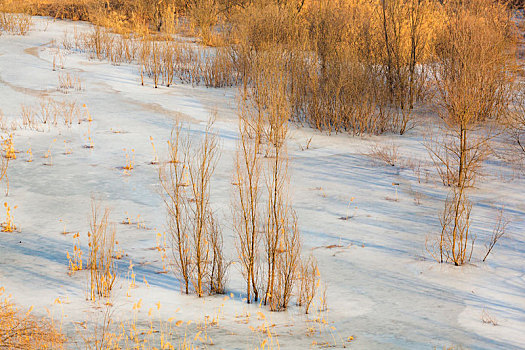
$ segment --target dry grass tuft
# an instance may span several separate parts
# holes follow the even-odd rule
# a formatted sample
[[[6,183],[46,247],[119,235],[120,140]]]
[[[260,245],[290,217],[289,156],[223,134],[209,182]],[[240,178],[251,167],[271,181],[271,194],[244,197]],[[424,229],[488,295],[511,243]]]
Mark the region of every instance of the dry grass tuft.
[[[0,11],[0,31],[3,31],[13,35],[26,35],[31,28],[33,24],[31,16],[23,13],[5,13]]]
[[[10,297],[3,296],[4,288],[0,287],[0,349],[39,349],[62,349],[65,341],[65,336],[58,330],[53,322],[47,319],[38,317],[31,315],[32,307],[26,313],[13,303]]]
[[[389,144],[375,144],[371,146],[368,155],[372,158],[385,163],[386,164],[392,166],[398,165],[399,160],[399,154],[398,150],[399,148],[394,142]]]
[[[109,297],[116,278],[116,270],[113,258],[115,250],[115,240],[116,230],[114,224],[109,224],[109,216],[110,210],[106,208],[101,214],[99,208],[99,204],[92,198],[92,213],[90,227],[90,232],[88,233],[89,243],[89,247],[88,266],[90,270],[89,282],[89,299],[92,300]]]
[[[4,206],[6,210],[6,218],[4,222],[0,224],[1,230],[3,232],[13,232],[17,230],[18,230],[18,228],[14,223],[14,219],[12,213],[12,208],[8,205],[7,201],[6,203],[5,201]],[[13,209],[17,209],[16,205]]]

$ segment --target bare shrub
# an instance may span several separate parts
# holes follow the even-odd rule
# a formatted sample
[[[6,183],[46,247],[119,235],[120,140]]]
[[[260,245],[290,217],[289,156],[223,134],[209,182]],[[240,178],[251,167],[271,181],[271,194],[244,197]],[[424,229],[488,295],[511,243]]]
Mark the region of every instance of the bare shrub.
[[[81,91],[82,89],[82,82],[80,78],[76,75],[67,72],[65,73],[59,73],[58,76],[58,85],[59,85],[58,89],[62,92],[66,94],[70,91],[72,90],[77,91]]]
[[[506,234],[508,225],[510,224],[510,220],[504,216],[504,208],[501,208],[498,213],[496,224],[489,239],[486,245],[486,252],[482,261],[485,262],[487,258],[492,251],[497,242]]]
[[[96,58],[100,60],[108,56],[108,53],[111,49],[112,40],[108,29],[95,25],[93,29],[85,38],[85,46],[91,49],[92,58]]]
[[[382,91],[379,67],[366,52],[362,51],[363,46],[374,48],[378,39],[373,8],[352,3],[336,2],[332,3],[320,1],[305,15],[310,24],[309,39],[315,51],[313,56],[301,56],[293,62],[291,97],[295,119],[306,122],[319,130],[336,131],[346,130],[355,134],[380,133],[388,128],[381,102]]]
[[[440,262],[451,261],[458,265],[460,265],[471,260],[475,239],[470,230],[470,219],[472,204],[467,197],[465,192],[453,187],[452,192],[445,202],[445,207],[440,218],[441,232],[438,247],[433,247],[431,252],[436,260]]]
[[[212,53],[205,54],[203,60],[203,78],[204,84],[208,87],[213,87],[217,88],[222,87],[232,86],[237,82],[237,78],[231,55],[231,54],[227,48],[219,47]]]
[[[14,35],[26,35],[31,28],[33,24],[31,16],[23,13],[10,13],[0,12],[0,30],[7,32]]]
[[[287,307],[293,294],[293,290],[296,285],[299,270],[301,250],[300,233],[297,225],[297,218],[292,210],[290,221],[285,223],[282,234],[279,240],[278,244],[274,245],[276,256],[274,261],[275,267],[274,271],[275,275],[269,275],[275,278],[269,291],[268,302],[271,310],[276,311],[285,310]]]
[[[432,9],[436,6],[432,1],[409,0],[381,2],[381,12],[380,10],[382,48],[381,52],[383,67],[382,74],[387,85],[388,97],[396,110],[392,127],[402,135],[411,127],[412,119],[412,111],[416,102],[423,100],[426,96],[426,89],[427,75],[424,64],[426,48],[428,44],[429,34],[424,29],[428,24],[432,24],[432,20],[428,16],[434,15]]]
[[[299,287],[297,303],[299,306],[303,306],[306,314],[308,314],[313,301],[318,294],[318,290],[320,286],[320,275],[318,267],[317,261],[313,255],[310,255],[306,260],[302,261],[300,267],[300,271],[298,281]]]
[[[189,16],[193,26],[197,29],[200,36],[205,44],[212,45],[214,44],[213,26],[217,23],[219,12],[217,0],[191,0],[189,3]]]
[[[209,227],[209,234],[208,232],[211,255],[210,259],[211,263],[209,281],[209,294],[225,294],[225,289],[228,269],[230,264],[224,255],[224,250],[223,235],[220,227],[217,221],[212,216],[207,220],[210,220]]]
[[[23,127],[31,129],[37,129],[36,120],[36,114],[31,106],[25,105],[21,105],[21,113],[22,123]]]
[[[174,83],[174,78],[178,78],[181,82],[196,85],[203,83],[208,87],[222,87],[234,85],[237,81],[237,76],[230,52],[228,48],[206,49],[193,46],[186,43],[182,43],[171,40],[159,40],[153,37],[149,37],[145,36],[141,41],[139,52],[139,60],[141,80],[144,86],[144,77],[147,76],[151,78],[155,87],[162,81],[168,87]]]
[[[376,159],[387,164],[391,166],[396,166],[399,161],[399,156],[398,151],[399,147],[394,143],[389,144],[375,144],[371,146],[368,154],[371,158]]]
[[[139,48],[137,36],[132,34],[119,34],[111,32],[109,29],[99,26],[94,26],[90,32],[84,33],[74,33],[74,47],[79,51],[87,53],[91,59],[106,59],[116,66],[124,62],[132,63],[136,58]]]
[[[437,23],[443,20],[442,6],[433,1],[406,0],[391,2],[354,2],[321,0],[309,2],[303,7],[304,2],[290,2],[279,4],[255,2],[246,6],[233,17],[233,28],[230,33],[237,71],[245,85],[252,82],[248,73],[256,55],[264,55],[271,50],[282,50],[287,78],[287,95],[292,107],[292,118],[318,129],[337,132],[345,130],[357,134],[378,134],[391,131],[403,133],[412,125],[412,111],[416,103],[426,101],[428,74],[424,68],[430,57],[429,53]]]
[[[162,44],[155,40],[149,40],[146,36],[141,42],[140,57],[141,61],[141,70],[153,80],[154,87],[157,88],[162,74],[162,52],[161,50]]]
[[[174,73],[176,61],[176,57],[177,51],[174,42],[167,39],[163,44],[161,50],[162,74],[163,83],[168,87],[173,83]]]
[[[181,81],[188,84],[197,85],[201,83],[202,77],[202,73],[201,53],[199,49],[194,49],[191,45],[187,44],[181,44],[178,48],[176,59],[176,74]]]
[[[49,98],[42,98],[42,99],[39,104],[40,106],[40,114],[39,112],[41,122],[44,124],[51,123],[55,125],[57,124],[57,110],[55,101]]]
[[[54,116],[61,116],[65,125],[70,126],[73,124],[75,117],[78,119],[80,114],[79,107],[75,101],[69,101],[65,100],[63,101],[56,101],[52,102],[54,110]]]

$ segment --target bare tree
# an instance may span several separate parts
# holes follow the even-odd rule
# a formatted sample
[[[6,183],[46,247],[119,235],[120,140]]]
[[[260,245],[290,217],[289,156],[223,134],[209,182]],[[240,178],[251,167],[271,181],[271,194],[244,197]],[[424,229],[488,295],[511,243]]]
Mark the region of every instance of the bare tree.
[[[469,260],[471,256],[468,252],[469,244],[473,244],[470,228],[470,214],[472,206],[467,197],[467,189],[473,185],[480,167],[489,154],[491,140],[496,134],[496,123],[506,114],[513,84],[514,40],[509,28],[500,24],[509,22],[508,13],[504,6],[487,0],[474,0],[467,3],[448,3],[449,20],[443,31],[438,37],[436,48],[437,63],[432,67],[436,83],[439,111],[446,133],[445,142],[428,147],[437,163],[443,165],[451,179],[452,192],[446,203],[442,221],[442,230],[439,246],[439,254],[435,254],[440,262],[451,261],[456,265],[461,265]]]
[[[203,140],[194,146],[187,137],[182,138],[180,124],[175,128],[169,146],[169,160],[164,166],[159,168],[159,177],[168,214],[168,230],[170,237],[176,273],[184,283],[184,292],[189,293],[190,283],[196,294],[201,297],[208,293],[223,293],[228,264],[223,253],[223,241],[222,232],[214,216],[210,202],[210,190],[212,176],[218,160],[218,138],[212,131],[213,120],[209,120],[205,130]]]
[[[189,185],[187,171],[187,167],[190,145],[189,139],[185,138],[181,135],[182,126],[179,123],[172,132],[170,141],[168,141],[169,158],[165,165],[159,166],[159,178],[163,191],[163,197],[168,215],[168,231],[176,274],[181,279],[185,293],[189,294],[189,289],[191,269],[191,259],[190,244],[188,232],[189,229],[187,220],[188,200],[187,186]]]
[[[283,250],[284,238],[287,234],[288,226],[288,217],[290,214],[290,210],[286,196],[287,196],[288,175],[287,173],[288,163],[282,148],[276,148],[273,157],[268,163],[267,190],[268,197],[266,217],[265,234],[266,234],[265,241],[267,269],[267,284],[265,296],[265,303],[268,303],[273,310],[279,308],[279,286],[275,284],[279,282],[280,264],[279,254],[286,251]]]
[[[235,231],[237,235],[237,250],[243,273],[247,286],[247,302],[258,301],[259,297],[258,281],[260,269],[260,259],[259,252],[262,232],[260,212],[260,197],[261,159],[262,126],[259,118],[253,118],[253,110],[246,104],[246,92],[240,101],[239,112],[239,128],[240,140],[237,147],[236,163],[234,175],[234,182],[235,186],[232,207]]]
[[[203,140],[194,146],[188,138],[181,135],[182,126],[178,125],[173,132],[169,146],[169,160],[164,166],[159,168],[159,177],[168,214],[168,228],[172,249],[176,274],[180,277],[184,285],[184,290],[187,295],[191,284],[197,296],[202,297],[206,293],[223,293],[228,265],[223,253],[223,241],[222,232],[218,223],[215,219],[210,202],[210,191],[212,175],[218,160],[218,138],[212,131],[213,120],[209,120],[205,130]]]
[[[272,310],[285,310],[290,299],[297,274],[297,268],[300,255],[300,240],[296,217],[291,207],[288,195],[289,178],[288,169],[288,157],[286,141],[288,133],[288,123],[291,117],[291,108],[287,93],[288,79],[287,74],[282,64],[283,57],[281,52],[266,52],[258,57],[255,65],[256,71],[252,73],[253,84],[251,96],[254,100],[257,113],[257,125],[262,125],[262,133],[266,146],[266,186],[267,204],[265,216],[265,235],[264,240],[266,252],[266,288],[264,302],[269,305]]]
[[[210,186],[212,175],[216,166],[218,155],[218,139],[216,135],[211,132],[212,122],[210,121],[206,127],[204,139],[197,147],[194,154],[188,159],[188,170],[191,199],[189,203],[190,225],[190,239],[192,255],[192,283],[195,291],[199,297],[203,296],[205,292],[204,286],[209,276],[210,250],[210,243],[209,236],[213,228],[214,221],[212,219],[213,215],[210,203]]]
[[[287,93],[289,77],[285,68],[286,54],[280,50],[260,51],[251,57],[246,73],[249,78],[250,84],[245,85],[241,92],[239,124],[240,135],[235,174],[235,199],[233,204],[239,256],[247,284],[248,301],[258,298],[259,250],[259,241],[262,237],[265,251],[265,277],[262,283],[264,287],[264,303],[269,305],[272,310],[284,310],[288,305],[297,276],[300,253],[300,240],[296,217],[291,207],[287,192],[289,184],[287,147],[288,123],[291,117],[291,106]],[[266,187],[264,192],[260,190],[260,176],[263,166],[266,174]],[[259,198],[260,192],[266,201],[266,208],[259,208]],[[265,154],[264,163],[259,154]]]

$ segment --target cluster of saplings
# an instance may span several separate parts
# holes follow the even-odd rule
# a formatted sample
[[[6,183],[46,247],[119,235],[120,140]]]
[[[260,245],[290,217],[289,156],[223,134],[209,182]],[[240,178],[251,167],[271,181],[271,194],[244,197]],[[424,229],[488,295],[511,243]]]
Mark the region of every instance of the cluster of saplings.
[[[428,241],[427,248],[436,260],[461,265],[471,260],[474,244],[474,236],[470,229],[472,203],[468,196],[483,163],[493,153],[492,140],[501,135],[511,135],[519,152],[523,152],[522,139],[524,129],[523,86],[520,81],[519,54],[519,27],[516,23],[513,10],[508,4],[492,0],[442,1],[425,0],[371,1],[246,1],[234,3],[209,0],[185,2],[184,13],[207,43],[216,42],[218,34],[232,63],[227,66],[240,88],[242,100],[251,102],[243,107],[240,114],[250,111],[271,116],[275,112],[279,119],[294,120],[328,132],[346,131],[356,134],[404,133],[417,122],[417,109],[429,109],[439,116],[438,132],[430,133],[426,145],[444,184],[451,189],[441,217],[441,233]],[[241,131],[252,133],[262,128],[253,126],[253,118],[241,118]],[[488,245],[490,250],[501,235],[503,226],[500,219]],[[250,266],[253,259],[248,253],[247,277],[258,275]],[[262,132],[265,142],[276,145],[271,132]],[[272,277],[270,272],[265,292],[272,288]],[[268,270],[272,271],[272,255],[267,255]],[[258,134],[245,137],[240,138],[257,139]],[[257,293],[255,280],[250,288]],[[224,50],[217,50],[217,57],[223,55]]]
[[[246,283],[246,299],[248,303],[259,302],[269,306],[272,311],[285,310],[295,291],[297,304],[304,307],[306,314],[314,301],[320,284],[317,263],[313,257],[301,258],[301,243],[296,216],[291,206],[287,191],[289,185],[287,148],[286,144],[290,107],[284,92],[286,85],[279,65],[265,66],[257,79],[259,83],[244,91],[239,107],[239,139],[232,186],[231,216],[236,238],[237,257]],[[222,232],[210,202],[210,188],[213,172],[218,159],[218,141],[210,122],[205,131],[202,141],[196,144],[184,133],[181,124],[174,130],[169,145],[169,159],[158,169],[168,215],[168,229],[175,271],[181,282],[183,293],[194,291],[199,297],[207,294],[224,293],[226,274],[229,263],[223,253],[223,241]],[[279,86],[281,89],[267,89],[266,86]],[[319,308],[325,307],[321,301]]]
[[[241,139],[261,139],[256,154],[263,153],[276,161],[275,165],[265,161],[265,167],[282,170],[279,138],[269,129],[285,120],[296,121],[324,131],[358,134],[406,133],[418,120],[418,110],[430,110],[439,116],[439,132],[433,132],[427,141],[427,147],[446,186],[451,188],[441,219],[440,237],[428,241],[428,249],[437,260],[462,265],[471,259],[474,239],[470,231],[471,203],[468,196],[484,161],[493,151],[491,145],[494,138],[505,133],[512,136],[519,151],[523,153],[522,137],[525,130],[522,85],[519,80],[519,25],[512,4],[493,0],[402,0],[392,1],[370,0],[161,0],[70,0],[62,2],[63,8],[53,2],[46,6],[39,6],[39,0],[25,2],[25,10],[34,13],[83,18],[120,32],[127,28],[143,42],[135,50],[141,76],[151,76],[155,84],[173,84],[175,75],[182,82],[201,83],[214,87],[237,85],[243,98],[240,115],[256,115],[241,118],[241,130],[250,133]],[[273,254],[265,254],[266,276],[260,297],[261,282],[256,282],[255,254],[249,253],[246,274],[252,281],[249,294],[266,299],[276,284],[289,282],[275,282],[279,263]],[[272,227],[294,227],[293,213],[283,204],[282,213],[268,204],[262,217],[268,217],[261,229],[251,229],[261,235]],[[173,43],[173,33],[179,30],[190,30],[201,38],[204,44],[218,46],[216,50],[198,51]],[[202,199],[194,199],[185,211],[198,212],[208,227],[216,225],[206,210],[194,208]],[[243,123],[253,124],[265,118],[264,127],[244,127]],[[214,264],[193,263],[198,271]],[[100,40],[95,38],[88,46],[95,51]],[[277,110],[279,122],[272,121],[273,110]],[[279,215],[288,218],[272,224]],[[270,238],[265,240],[267,246],[275,246]],[[213,246],[211,237],[201,238]],[[210,282],[210,289],[216,289],[217,282]],[[197,243],[195,250],[208,249]],[[270,204],[274,199],[269,196],[264,200]],[[205,235],[215,230],[204,228]],[[273,186],[279,188],[282,177]],[[201,275],[196,284],[204,284]],[[196,289],[202,295],[202,286]]]

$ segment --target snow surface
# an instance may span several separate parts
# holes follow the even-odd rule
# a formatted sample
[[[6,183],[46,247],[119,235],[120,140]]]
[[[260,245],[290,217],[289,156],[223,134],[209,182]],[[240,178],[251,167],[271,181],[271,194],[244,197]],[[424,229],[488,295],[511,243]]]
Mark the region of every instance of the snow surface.
[[[474,189],[473,229],[478,237],[472,263],[461,268],[434,262],[425,249],[426,237],[439,231],[439,215],[447,192],[438,179],[422,143],[421,126],[404,135],[361,138],[341,134],[329,136],[306,128],[292,127],[290,143],[293,205],[298,215],[305,255],[311,251],[318,259],[322,277],[328,286],[327,327],[322,335],[306,336],[316,315],[305,316],[295,305],[283,313],[271,313],[265,308],[243,303],[244,283],[235,263],[229,274],[228,294],[235,298],[225,301],[222,296],[202,298],[182,295],[174,274],[162,274],[161,255],[155,250],[157,233],[165,229],[165,212],[159,192],[150,135],[162,157],[171,131],[176,121],[186,121],[190,134],[200,135],[212,110],[218,111],[215,127],[221,138],[221,157],[214,179],[212,203],[222,221],[228,257],[236,259],[230,216],[232,170],[237,138],[236,89],[210,89],[181,84],[154,89],[149,82],[141,87],[136,65],[114,66],[105,61],[89,60],[85,54],[64,51],[64,70],[52,71],[52,60],[65,32],[89,30],[89,24],[34,17],[35,26],[28,36],[0,35],[0,107],[5,125],[19,124],[22,103],[37,108],[42,96],[86,104],[94,121],[69,126],[41,126],[39,131],[19,127],[13,132],[18,158],[9,164],[9,196],[4,199],[11,207],[20,232],[0,233],[0,283],[23,307],[35,306],[35,312],[44,315],[47,307],[62,323],[65,331],[75,338],[75,324],[97,316],[101,308],[86,300],[85,271],[69,276],[65,251],[71,252],[75,241],[68,232],[80,232],[85,253],[92,193],[100,197],[112,210],[111,219],[117,223],[117,237],[125,256],[118,263],[120,275],[111,301],[117,320],[130,319],[132,305],[141,299],[144,305],[138,312],[139,321],[146,322],[148,309],[161,302],[159,317],[188,321],[221,314],[219,325],[207,329],[217,348],[243,349],[256,347],[258,338],[248,326],[261,324],[256,315],[258,311],[267,315],[282,349],[316,348],[311,341],[358,349],[442,349],[445,345],[471,349],[525,349],[525,181],[494,159],[484,168],[487,175]],[[420,163],[422,168],[419,178],[410,166],[388,166],[370,158],[366,153],[376,143],[396,142],[404,163]],[[503,206],[512,219],[508,236],[503,238],[485,264],[481,260],[485,243],[493,228],[497,208]],[[58,75],[67,71],[81,78],[85,89],[65,94],[58,90]],[[135,149],[136,168],[127,176],[120,167],[125,166],[125,149]],[[128,264],[132,260],[138,288],[128,291]],[[130,215],[135,221],[139,214],[147,228],[118,224]],[[89,123],[95,148],[85,148]],[[52,165],[42,157],[51,145]],[[483,315],[490,315],[498,325],[482,322]],[[35,161],[27,162],[30,147]],[[244,325],[241,314],[250,314]],[[65,155],[65,143],[73,152]],[[397,199],[393,183],[399,183]],[[303,149],[311,137],[310,149]]]

